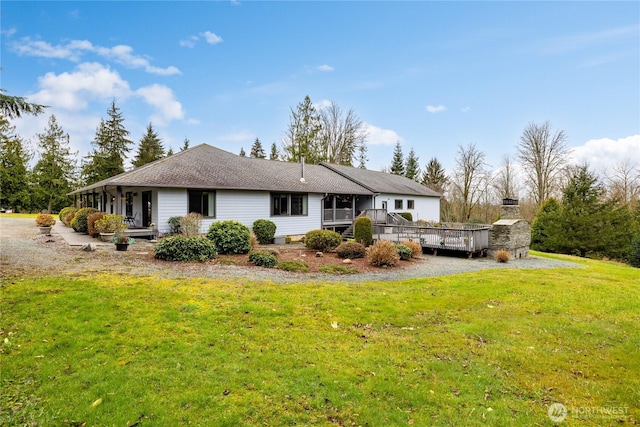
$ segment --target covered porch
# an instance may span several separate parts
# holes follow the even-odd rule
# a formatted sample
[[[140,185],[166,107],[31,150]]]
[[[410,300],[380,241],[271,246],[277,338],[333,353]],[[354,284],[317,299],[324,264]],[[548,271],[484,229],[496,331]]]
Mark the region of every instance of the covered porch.
[[[131,235],[143,236],[133,230],[138,230],[145,233],[154,221],[154,192],[152,188],[138,187],[133,187],[111,186],[106,185],[98,188],[94,188],[81,192],[73,193],[75,207],[89,207],[94,208],[106,213],[113,214],[122,215]]]
[[[365,195],[339,194],[328,194],[323,198],[322,221],[322,228],[334,231],[341,232],[350,227],[355,219],[362,211],[373,208],[373,196]]]

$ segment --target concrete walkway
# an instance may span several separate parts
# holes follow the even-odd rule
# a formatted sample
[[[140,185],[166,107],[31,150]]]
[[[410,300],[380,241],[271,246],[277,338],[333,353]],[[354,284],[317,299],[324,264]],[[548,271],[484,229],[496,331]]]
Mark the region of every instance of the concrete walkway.
[[[114,244],[110,242],[104,242],[97,238],[93,238],[87,234],[84,234],[76,232],[72,228],[65,225],[60,221],[56,221],[56,224],[52,228],[52,232],[61,236],[69,246],[82,246],[89,243],[93,243],[99,246],[111,246]]]

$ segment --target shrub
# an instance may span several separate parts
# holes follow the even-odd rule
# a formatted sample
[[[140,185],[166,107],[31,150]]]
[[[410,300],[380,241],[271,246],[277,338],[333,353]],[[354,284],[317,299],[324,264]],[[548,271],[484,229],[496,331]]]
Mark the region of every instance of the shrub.
[[[89,215],[93,213],[98,212],[98,210],[94,208],[82,208],[77,211],[74,218],[71,223],[72,228],[77,232],[82,233],[87,233],[88,231],[87,219]]]
[[[339,245],[336,249],[337,255],[341,258],[347,258],[351,259],[364,258],[366,254],[366,248],[361,243],[353,242],[347,242]]]
[[[510,252],[504,249],[500,249],[496,252],[495,256],[495,260],[500,263],[507,263],[510,259]]]
[[[95,229],[95,222],[106,216],[106,213],[102,212],[97,212],[90,214],[87,218],[87,226],[88,232],[91,237],[98,237],[100,232]]]
[[[411,240],[408,240],[400,242],[402,245],[406,246],[411,249],[413,258],[416,258],[422,255],[422,246],[418,242]]]
[[[127,225],[123,222],[124,218],[122,215],[109,214],[105,214],[103,217],[95,221],[94,226],[95,232],[100,233],[118,233],[126,229]]]
[[[70,227],[72,222],[75,217],[76,212],[74,211],[72,211],[65,215],[65,216],[63,221],[66,226]]]
[[[60,221],[65,222],[65,217],[69,214],[73,212],[76,212],[78,209],[72,206],[70,206],[62,209],[59,213],[59,217]]]
[[[401,212],[400,215],[407,220],[412,222],[413,221],[413,217],[411,212]]]
[[[238,221],[230,220],[215,222],[211,225],[206,235],[214,244],[218,252],[222,254],[243,254],[249,252],[251,248],[250,239],[250,229]]]
[[[154,249],[154,257],[158,259],[173,261],[197,261],[204,262],[215,258],[217,254],[216,247],[210,240],[203,236],[191,236],[175,235],[161,239],[156,245]]]
[[[396,246],[391,241],[379,240],[374,245],[367,248],[367,258],[370,264],[381,267],[386,266],[395,266],[398,262],[400,258],[396,249]]]
[[[371,245],[373,240],[372,233],[372,223],[370,218],[366,217],[360,217],[355,220],[354,227],[354,240],[359,243],[366,247]]]
[[[309,268],[308,264],[304,261],[300,260],[285,260],[287,261],[282,261],[278,263],[277,268],[283,270],[291,272],[296,272],[305,273],[309,272]]]
[[[172,216],[167,221],[170,227],[170,229],[169,233],[172,234],[180,234],[181,232],[181,227],[180,223],[182,218],[181,216]]]
[[[308,249],[325,252],[332,250],[341,244],[342,239],[339,233],[328,230],[310,230],[305,236],[305,245]]]
[[[258,242],[263,245],[271,243],[271,242],[275,235],[276,229],[276,224],[269,220],[259,219],[254,222],[252,228],[253,228],[253,232],[257,238]]]
[[[335,264],[326,264],[319,267],[319,271],[326,274],[342,275],[351,274],[355,274],[359,272],[355,267],[351,266],[346,266]]]
[[[53,215],[44,213],[45,214],[41,213],[42,214],[38,214],[35,220],[36,224],[40,227],[50,227],[54,225],[56,221]]]
[[[269,268],[274,267],[278,262],[277,258],[272,254],[267,252],[261,251],[252,251],[248,257],[248,261],[258,266]]]
[[[201,226],[203,217],[202,215],[198,213],[193,212],[188,214],[181,218],[179,222],[180,226],[181,233],[186,236],[195,236],[200,235]]]
[[[413,254],[411,248],[403,244],[397,244],[396,247],[397,252],[401,260],[409,260],[411,259]]]
[[[638,232],[632,241],[632,245],[630,253],[628,259],[629,264],[635,267],[640,267],[640,232]]]

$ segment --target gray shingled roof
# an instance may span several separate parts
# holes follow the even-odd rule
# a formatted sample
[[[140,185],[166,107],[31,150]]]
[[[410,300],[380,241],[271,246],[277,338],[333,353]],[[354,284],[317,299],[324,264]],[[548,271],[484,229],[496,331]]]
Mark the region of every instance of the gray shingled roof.
[[[325,163],[321,163],[321,165],[338,173],[360,184],[374,192],[379,193],[389,193],[407,195],[416,195],[437,197],[441,197],[441,194],[431,189],[412,180],[402,176],[381,172],[346,166]]]
[[[162,187],[247,190],[357,194],[364,195],[373,194],[370,190],[337,173],[319,165],[305,165],[305,181],[301,182],[302,165],[297,163],[242,157],[206,144],[202,144],[189,149],[77,190],[70,194],[77,194],[108,186]]]

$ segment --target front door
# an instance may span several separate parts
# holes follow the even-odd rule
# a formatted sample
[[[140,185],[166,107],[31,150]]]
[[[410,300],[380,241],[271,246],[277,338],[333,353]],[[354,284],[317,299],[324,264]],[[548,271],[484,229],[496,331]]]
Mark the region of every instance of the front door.
[[[147,227],[151,224],[152,220],[152,191],[146,191],[142,193],[142,226]]]

